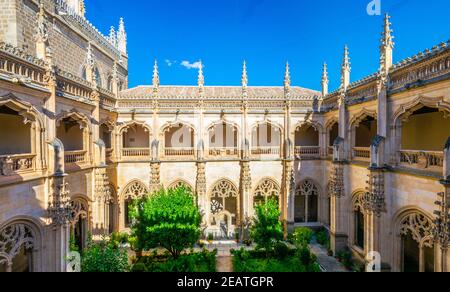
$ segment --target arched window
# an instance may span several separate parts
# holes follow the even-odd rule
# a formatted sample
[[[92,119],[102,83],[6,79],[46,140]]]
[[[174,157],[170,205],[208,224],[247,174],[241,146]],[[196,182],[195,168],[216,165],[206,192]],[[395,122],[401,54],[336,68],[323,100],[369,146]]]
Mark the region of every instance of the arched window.
[[[361,193],[357,193],[354,197],[353,207],[354,229],[354,244],[361,249],[364,250],[365,246],[365,219],[363,203],[364,193],[360,192]]]
[[[0,272],[33,272],[33,250],[36,244],[36,237],[32,228],[25,224],[12,224],[0,230]]]
[[[190,184],[183,180],[178,180],[169,185],[168,189],[176,189],[180,187],[182,187],[191,192],[193,192],[193,188],[192,187]]]
[[[318,158],[320,155],[320,151],[319,132],[314,125],[309,123],[306,123],[296,128],[295,135],[295,155],[303,159],[314,158]]]
[[[111,193],[110,200],[108,205],[109,233],[111,234],[116,231],[118,231],[118,226],[117,222],[119,207],[118,199],[116,189],[114,185],[110,184],[109,188]]]
[[[219,123],[212,126],[209,130],[209,152],[210,156],[231,156],[238,155],[238,128],[232,124],[227,123],[224,121],[223,123]]]
[[[237,188],[234,184],[227,180],[221,180],[214,185],[211,192],[210,198],[210,202],[211,212],[213,216],[212,220],[211,225],[219,225],[222,223],[236,225],[236,221],[238,214],[239,192]]]
[[[400,222],[400,232],[402,243],[402,271],[407,272],[434,272],[434,253],[433,232],[432,234],[433,226],[433,222],[423,214],[416,212],[405,215]]]
[[[164,148],[166,157],[178,157],[187,156],[191,157],[195,155],[194,150],[195,134],[194,129],[190,126],[186,124],[180,123],[175,123],[169,125],[165,127],[163,131],[164,135]]]
[[[99,67],[95,67],[94,72],[94,77],[98,87],[102,88],[103,87],[102,84],[102,80],[100,72],[98,68]]]
[[[88,204],[85,200],[81,199],[76,199],[71,202],[71,234],[73,243],[78,250],[81,251],[86,247],[88,233],[89,229],[89,208]]]
[[[142,182],[138,181],[133,181],[126,186],[123,192],[122,196],[124,204],[124,219],[125,227],[130,228],[132,223],[132,220],[130,212],[135,200],[142,198],[148,195],[149,191],[148,189]]]
[[[280,194],[281,191],[279,186],[278,183],[271,179],[265,179],[259,183],[254,192],[254,204],[256,205],[261,204],[266,202],[270,199],[275,199],[278,203]]]
[[[282,133],[280,128],[268,122],[264,122],[254,127],[252,131],[252,155],[280,155],[281,153]]]
[[[317,186],[310,180],[306,180],[297,186],[295,194],[295,222],[299,223],[303,223],[318,222],[318,207],[319,191]]]

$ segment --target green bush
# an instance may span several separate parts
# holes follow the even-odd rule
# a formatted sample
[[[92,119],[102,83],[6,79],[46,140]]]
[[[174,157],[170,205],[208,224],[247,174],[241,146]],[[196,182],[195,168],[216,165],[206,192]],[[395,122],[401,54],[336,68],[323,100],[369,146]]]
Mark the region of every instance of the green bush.
[[[341,251],[336,254],[336,258],[348,269],[351,269],[353,265],[353,260],[351,252],[347,250],[343,251]]]
[[[194,196],[191,191],[184,187],[179,187],[175,189],[162,190],[138,202],[136,210],[132,211],[132,216],[135,222],[132,229],[133,235],[137,237],[136,247],[138,251],[147,250],[160,246],[166,249],[174,258],[178,258],[183,250],[193,247],[196,242],[200,239],[201,234],[201,230],[200,226],[202,218],[195,200]]]
[[[89,243],[87,248],[83,251],[81,264],[81,268],[82,272],[128,272],[130,269],[128,262],[128,254],[126,250],[122,250],[116,246],[113,242],[104,240],[99,243]]]
[[[288,246],[284,243],[282,242],[278,242],[274,247],[274,252],[275,258],[282,259],[288,258],[290,250]]]
[[[316,238],[318,243],[323,246],[326,247],[327,247],[329,240],[328,232],[327,231],[323,229],[316,233]]]
[[[211,252],[204,250],[200,253],[194,253],[181,255],[177,258],[169,257],[167,255],[159,256],[155,254],[148,257],[143,257],[133,266],[132,271],[135,272],[179,272],[183,273],[202,272],[216,272],[216,259],[217,251]]]
[[[313,232],[310,228],[302,227],[301,228],[297,228],[294,233],[294,243],[297,247],[298,248],[309,245],[311,243],[313,236]]]
[[[274,199],[270,199],[266,203],[256,206],[256,217],[254,221],[255,222],[251,229],[251,237],[257,245],[257,249],[264,249],[268,255],[273,249],[274,244],[283,239],[283,229],[282,224],[280,221],[280,216],[281,214],[279,209],[278,202]]]

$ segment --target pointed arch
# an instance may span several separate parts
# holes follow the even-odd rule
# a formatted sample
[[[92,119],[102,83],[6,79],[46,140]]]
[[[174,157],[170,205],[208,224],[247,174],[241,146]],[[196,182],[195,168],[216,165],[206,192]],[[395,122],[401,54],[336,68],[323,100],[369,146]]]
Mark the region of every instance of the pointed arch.
[[[14,270],[13,263],[15,258],[19,256],[23,252],[25,252],[24,256],[28,256],[30,258],[28,269],[33,272],[42,272],[42,224],[35,219],[30,217],[15,217],[0,226],[0,265],[5,267],[6,272],[13,272]]]
[[[182,186],[183,187],[192,192],[194,191],[194,189],[191,184],[186,181],[182,179],[178,179],[169,184],[168,190],[169,189],[175,189]]]
[[[138,180],[133,180],[127,184],[123,190],[120,197],[121,201],[128,200],[133,200],[145,197],[149,194],[149,190],[148,188],[142,181]]]
[[[359,124],[367,118],[370,117],[376,120],[377,118],[377,112],[374,110],[370,110],[366,108],[364,108],[356,114],[354,114],[350,120],[349,126],[351,127],[349,128],[355,128],[359,126]]]
[[[295,218],[295,222],[301,223],[318,222],[319,220],[319,197],[321,196],[321,192],[318,184],[313,180],[309,178],[306,178],[297,185],[295,191],[294,210]]]
[[[71,119],[79,124],[81,130],[82,129],[87,129],[91,132],[91,124],[90,120],[85,114],[78,111],[75,108],[69,111],[62,111],[61,113],[57,115],[56,120],[56,125],[59,126],[62,121],[66,119]]]
[[[429,97],[421,95],[416,99],[399,107],[393,116],[393,123],[394,125],[398,124],[400,120],[403,121],[408,120],[411,115],[418,110],[424,107],[435,108],[439,110],[440,112],[444,113],[444,117],[450,117],[450,103],[446,101],[445,102],[443,97]]]
[[[0,107],[5,106],[12,110],[16,112],[22,117],[25,124],[31,123],[35,122],[40,131],[45,131],[45,125],[41,116],[38,110],[31,104],[27,102],[20,100],[18,97],[11,93],[6,94],[0,97]]]
[[[143,121],[131,120],[133,121],[129,121],[121,123],[117,129],[119,134],[121,135],[124,133],[128,132],[129,129],[134,126],[139,126],[143,128],[149,135],[152,133],[152,130],[150,126],[144,121]]]
[[[274,179],[270,178],[263,178],[256,186],[253,191],[253,199],[254,203],[261,203],[273,198],[279,201],[281,190],[280,184]]]
[[[294,134],[302,128],[306,126],[312,127],[313,129],[319,133],[323,132],[324,127],[318,122],[312,121],[308,119],[309,120],[301,121],[300,121],[294,126],[291,134]]]

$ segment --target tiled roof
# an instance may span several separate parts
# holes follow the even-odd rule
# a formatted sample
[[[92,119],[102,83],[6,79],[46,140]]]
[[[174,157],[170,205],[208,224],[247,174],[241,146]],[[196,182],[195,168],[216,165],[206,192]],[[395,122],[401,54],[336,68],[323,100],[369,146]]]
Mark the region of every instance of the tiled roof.
[[[158,90],[158,97],[162,99],[195,99],[199,97],[199,88],[195,86],[160,86]],[[242,87],[238,86],[204,86],[204,99],[242,99]],[[248,87],[248,99],[284,99],[284,87]],[[153,86],[139,86],[137,87],[122,91],[119,95],[119,99],[151,99],[153,94]],[[310,100],[321,96],[320,92],[299,87],[291,87],[291,99],[303,99]]]

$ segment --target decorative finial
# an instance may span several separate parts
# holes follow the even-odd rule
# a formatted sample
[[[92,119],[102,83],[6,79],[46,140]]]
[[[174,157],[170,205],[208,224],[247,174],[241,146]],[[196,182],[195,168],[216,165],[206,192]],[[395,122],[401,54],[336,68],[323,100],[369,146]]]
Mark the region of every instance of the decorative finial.
[[[341,89],[345,91],[346,91],[350,83],[350,77],[351,67],[349,55],[349,50],[347,44],[344,48],[344,53],[341,71]]]
[[[386,14],[384,19],[383,30],[381,39],[380,52],[380,72],[381,76],[387,76],[390,70],[393,65],[393,50],[395,45],[393,40],[394,38],[392,34],[393,30],[391,28],[390,15]]]
[[[328,90],[329,80],[328,76],[327,63],[325,63],[323,64],[322,81],[322,97],[326,97],[324,96],[328,95]]]
[[[288,61],[286,64],[285,73],[284,82],[284,86],[285,88],[289,88],[291,86],[291,82],[290,69]]]
[[[246,61],[244,61],[243,64],[242,82],[242,87],[247,88],[248,84],[248,77],[247,70]]]
[[[123,18],[120,18],[118,31],[117,35],[118,47],[119,51],[124,54],[127,54],[127,37]]]
[[[198,83],[199,88],[203,89],[203,88],[205,84],[205,79],[203,73],[203,64],[201,60],[200,61],[199,66]]]
[[[158,63],[157,60],[155,60],[153,73],[153,77],[152,82],[154,91],[157,91],[160,84],[159,73],[158,67]]]
[[[117,36],[114,26],[111,26],[109,34],[109,40],[112,45],[117,48]]]

